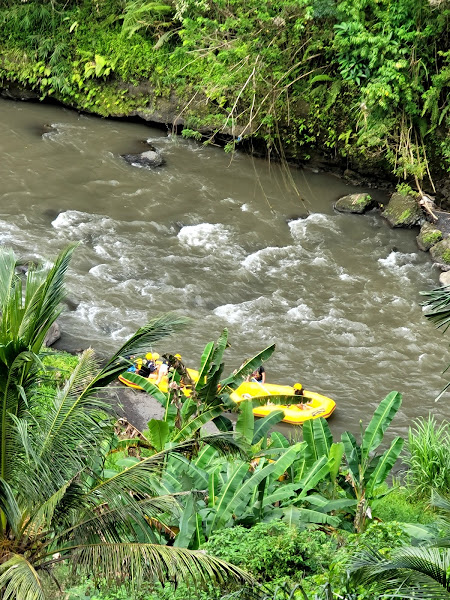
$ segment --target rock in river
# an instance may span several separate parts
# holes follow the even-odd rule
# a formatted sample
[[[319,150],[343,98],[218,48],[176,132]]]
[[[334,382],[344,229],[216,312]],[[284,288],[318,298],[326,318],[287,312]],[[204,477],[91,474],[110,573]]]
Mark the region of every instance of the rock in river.
[[[162,157],[160,152],[156,150],[150,150],[137,154],[127,154],[121,155],[127,162],[133,166],[148,168],[158,167],[164,164],[164,160]]]
[[[335,204],[334,208],[338,211],[342,212],[362,214],[374,207],[375,203],[369,194],[363,193],[358,193],[354,194],[350,194],[340,198]]]
[[[54,322],[50,327],[46,335],[43,343],[45,347],[49,347],[53,345],[56,341],[60,339],[61,335],[61,330],[59,325],[58,322]]]
[[[422,212],[416,199],[410,195],[404,195],[397,192],[391,195],[391,197],[387,206],[382,214],[392,228],[401,227],[410,228],[419,224],[423,218]]]
[[[450,238],[446,238],[431,247],[430,252],[434,262],[443,270],[448,271],[450,270]]]
[[[436,227],[432,224],[428,222],[424,222],[420,230],[419,234],[416,238],[419,248],[424,251],[428,251],[430,248],[443,239],[443,235],[441,231]]]

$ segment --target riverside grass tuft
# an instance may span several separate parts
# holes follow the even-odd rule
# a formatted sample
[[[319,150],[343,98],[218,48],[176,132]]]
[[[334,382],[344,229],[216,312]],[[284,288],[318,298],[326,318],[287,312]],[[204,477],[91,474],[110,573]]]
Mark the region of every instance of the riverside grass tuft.
[[[410,428],[407,445],[408,454],[403,461],[408,465],[407,482],[414,495],[424,499],[430,499],[432,491],[436,491],[441,495],[448,498],[450,494],[450,434],[448,422],[439,424],[433,415],[429,415],[428,418],[419,418],[414,423],[414,427]]]

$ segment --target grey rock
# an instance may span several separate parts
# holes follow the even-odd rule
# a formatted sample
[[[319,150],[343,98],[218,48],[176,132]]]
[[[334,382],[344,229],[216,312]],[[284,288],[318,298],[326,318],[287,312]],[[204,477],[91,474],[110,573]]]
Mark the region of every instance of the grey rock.
[[[450,238],[445,238],[430,248],[430,254],[435,264],[444,271],[450,271]]]
[[[441,231],[436,227],[432,224],[428,222],[424,222],[421,227],[419,234],[416,238],[419,249],[423,251],[428,251],[430,248],[443,239],[443,235]]]
[[[398,227],[409,228],[419,225],[423,218],[422,211],[416,199],[409,195],[403,195],[397,192],[395,192],[391,197],[389,202],[382,215],[386,220],[390,226],[394,228]]]
[[[440,274],[439,279],[440,284],[444,287],[446,286],[450,286],[450,271],[445,271]]]
[[[335,203],[334,207],[337,211],[342,212],[351,213],[362,214],[366,212],[375,206],[375,202],[374,201],[369,194],[363,193],[358,193],[347,195],[341,198]]]
[[[153,150],[149,150],[138,154],[127,154],[121,155],[127,162],[133,166],[148,168],[153,168],[158,167],[164,164],[164,160],[161,155],[159,151]]]
[[[55,321],[48,330],[43,342],[44,346],[49,347],[53,345],[56,341],[60,339],[61,335],[61,330],[59,324]]]

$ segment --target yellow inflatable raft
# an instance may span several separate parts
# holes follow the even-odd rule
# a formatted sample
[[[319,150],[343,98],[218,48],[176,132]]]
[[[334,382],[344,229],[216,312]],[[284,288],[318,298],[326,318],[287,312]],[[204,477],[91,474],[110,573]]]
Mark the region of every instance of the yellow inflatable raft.
[[[283,410],[285,416],[283,421],[289,423],[299,425],[303,424],[305,421],[321,417],[328,418],[336,408],[336,404],[332,399],[317,393],[305,390],[301,396],[295,394],[295,387],[287,386],[266,383],[262,384],[255,382],[244,382],[231,395],[231,399],[238,404],[244,400],[249,399],[266,398],[271,395],[276,396],[292,396],[292,404],[284,405],[267,404],[255,407],[253,410],[254,415],[258,417],[263,417],[277,410]]]
[[[125,379],[126,373],[118,377],[119,381],[129,387],[135,389],[142,390],[142,387],[131,382]],[[169,382],[167,376],[164,376],[158,386],[159,389],[164,393],[168,393],[168,386]],[[198,379],[198,371],[188,368],[187,371],[192,380],[195,381]],[[148,380],[152,383],[155,384],[157,378],[156,374],[150,376]],[[191,393],[189,387],[183,387],[183,392],[187,397]]]

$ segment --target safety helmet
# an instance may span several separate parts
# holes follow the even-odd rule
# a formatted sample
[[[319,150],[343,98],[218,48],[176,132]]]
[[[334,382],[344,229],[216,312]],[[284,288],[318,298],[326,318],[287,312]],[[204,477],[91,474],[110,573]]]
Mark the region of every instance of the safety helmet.
[[[182,356],[181,355],[177,353],[177,354],[174,355],[174,357],[180,360],[182,359]]]
[[[302,390],[303,385],[299,383],[295,383],[293,386],[294,389],[297,390]]]
[[[153,360],[158,360],[160,357],[161,356],[157,353],[153,353]]]
[[[146,359],[148,360],[152,360],[154,357],[152,353],[147,353],[145,356]]]

